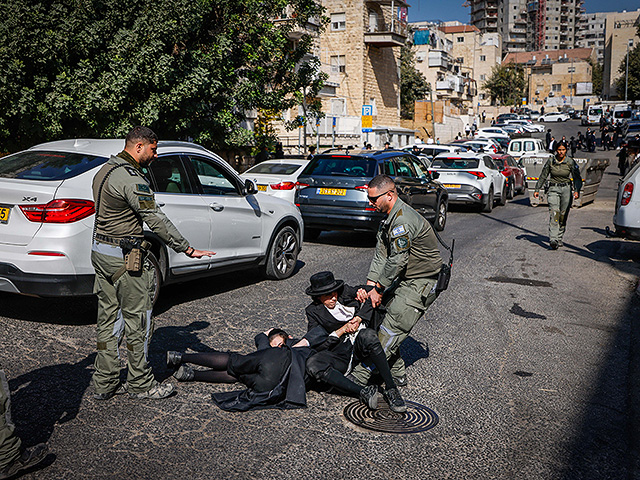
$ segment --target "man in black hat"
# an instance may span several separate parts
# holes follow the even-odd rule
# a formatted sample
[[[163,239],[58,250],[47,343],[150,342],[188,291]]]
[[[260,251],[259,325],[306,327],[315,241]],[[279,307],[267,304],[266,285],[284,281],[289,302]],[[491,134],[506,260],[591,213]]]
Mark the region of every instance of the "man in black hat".
[[[384,380],[386,388],[382,393],[391,410],[397,413],[406,412],[406,406],[394,382],[384,352],[377,335],[374,323],[375,313],[370,298],[361,304],[357,298],[358,289],[368,287],[352,287],[339,280],[335,280],[333,273],[328,271],[322,271],[310,277],[310,285],[306,290],[306,294],[311,296],[313,301],[305,310],[308,321],[308,331],[321,326],[330,335],[323,345],[314,348],[319,351],[307,360],[306,369],[308,374],[318,382],[328,384],[346,393],[360,398],[361,402],[372,409],[377,409],[377,385],[361,386],[345,377],[353,365],[363,361],[376,367]]]

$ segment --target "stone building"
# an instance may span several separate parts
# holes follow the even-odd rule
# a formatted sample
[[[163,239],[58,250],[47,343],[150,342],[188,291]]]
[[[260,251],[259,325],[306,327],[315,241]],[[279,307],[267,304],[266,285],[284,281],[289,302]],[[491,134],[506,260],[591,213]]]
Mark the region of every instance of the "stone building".
[[[582,24],[582,16],[584,15],[583,0],[468,0],[467,4],[470,8],[470,23],[479,28],[482,33],[493,32],[501,32],[503,44],[503,52],[570,49],[575,47]]]
[[[599,13],[588,13],[583,16],[583,28],[579,33],[579,37],[576,42],[576,46],[582,48],[594,48],[597,62],[602,65],[604,64],[605,34],[605,24],[608,13],[606,12],[601,12]]]
[[[617,91],[615,85],[615,80],[622,75],[618,70],[623,61],[624,63],[628,48],[629,51],[640,42],[640,37],[637,36],[637,28],[640,21],[640,9],[632,12],[611,13],[607,15],[605,27],[605,46],[603,76],[603,89],[602,96],[604,100],[624,100],[624,91]]]
[[[590,48],[580,48],[576,49],[509,53],[505,58],[503,63],[523,64],[528,79],[527,92],[527,99],[530,104],[562,107],[564,105],[582,108],[584,101],[588,98],[591,102],[595,100],[592,95],[592,68],[589,61],[594,59],[594,50]]]

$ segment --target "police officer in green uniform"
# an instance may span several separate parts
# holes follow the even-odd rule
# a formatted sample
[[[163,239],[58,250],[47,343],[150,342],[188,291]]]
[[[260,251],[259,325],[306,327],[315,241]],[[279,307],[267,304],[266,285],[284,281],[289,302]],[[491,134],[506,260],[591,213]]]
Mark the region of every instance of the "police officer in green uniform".
[[[550,215],[549,224],[549,232],[550,248],[554,250],[563,245],[562,241],[569,212],[573,199],[577,199],[583,182],[578,167],[573,158],[567,156],[567,146],[560,142],[556,147],[554,157],[546,162],[535,187],[534,197],[539,199],[539,190],[550,176],[549,187],[547,195]]]
[[[27,449],[22,449],[20,438],[15,435],[15,426],[11,420],[10,393],[8,383],[4,371],[0,369],[0,480],[11,478],[21,471],[36,465],[40,463],[47,456],[48,448],[46,444],[42,443]]]
[[[93,193],[96,204],[95,236],[92,248],[92,262],[95,272],[94,293],[98,296],[97,353],[93,378],[96,400],[107,400],[117,393],[129,393],[132,397],[158,399],[165,398],[173,393],[173,385],[156,383],[147,359],[148,347],[153,329],[151,320],[153,275],[143,236],[143,222],[172,249],[193,258],[215,255],[213,252],[194,249],[158,207],[148,182],[143,175],[142,168],[148,166],[157,156],[157,135],[147,127],[134,127],[126,138],[124,151],[110,158],[93,179]],[[118,350],[124,334],[126,338],[128,369],[126,388],[119,381],[120,363]]]
[[[400,386],[406,385],[405,366],[399,351],[401,343],[409,336],[413,327],[437,297],[435,289],[437,278],[443,263],[434,232],[429,222],[421,215],[399,198],[394,180],[385,175],[379,175],[368,184],[368,200],[377,211],[387,214],[387,218],[381,222],[377,235],[376,249],[367,278],[367,284],[375,287],[368,294],[374,306],[379,306],[386,291],[385,299],[386,313],[380,327],[378,336],[386,355],[395,383]],[[352,371],[351,375],[359,384],[366,384],[371,374],[371,370],[361,364]]]

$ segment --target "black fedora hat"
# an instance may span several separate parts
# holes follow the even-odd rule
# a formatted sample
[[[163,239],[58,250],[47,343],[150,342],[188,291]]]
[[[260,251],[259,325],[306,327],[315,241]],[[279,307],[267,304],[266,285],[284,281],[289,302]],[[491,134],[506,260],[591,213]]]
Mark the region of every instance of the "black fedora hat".
[[[344,281],[340,280],[335,280],[333,273],[329,271],[323,271],[315,274],[310,277],[310,286],[305,291],[306,294],[312,296],[317,296],[327,294],[340,289],[344,285]]]

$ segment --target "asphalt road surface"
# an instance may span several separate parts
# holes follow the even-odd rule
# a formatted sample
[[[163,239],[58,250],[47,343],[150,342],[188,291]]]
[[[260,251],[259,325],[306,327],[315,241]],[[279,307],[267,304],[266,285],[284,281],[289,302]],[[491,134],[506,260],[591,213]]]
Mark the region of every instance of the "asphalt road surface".
[[[548,250],[547,207],[529,207],[528,196],[523,194],[487,215],[467,208],[452,208],[443,237],[448,242],[457,239],[452,283],[418,324],[402,350],[408,367],[408,387],[401,388],[404,398],[432,408],[440,418],[437,427],[418,434],[382,434],[354,428],[341,414],[351,399],[334,394],[310,392],[307,409],[225,413],[212,404],[209,394],[237,387],[175,382],[163,366],[165,350],[229,350],[251,352],[254,334],[271,326],[281,326],[298,336],[305,331],[304,309],[309,276],[327,268],[350,284],[364,283],[375,244],[372,236],[354,233],[324,232],[317,241],[305,243],[295,275],[281,282],[264,281],[253,270],[164,288],[155,311],[156,332],[151,345],[151,360],[159,379],[177,384],[177,395],[164,401],[136,400],[120,395],[107,402],[94,401],[90,382],[95,349],[95,306],[92,300],[42,299],[0,294],[0,360],[11,382],[14,422],[27,445],[48,440],[51,452],[43,467],[24,476],[33,479],[147,479],[164,478],[223,479],[640,479],[638,337],[639,301],[635,293],[640,270],[640,244],[605,236],[605,226],[611,226],[618,175],[613,152],[596,152],[612,159],[595,202],[571,211],[564,247],[557,251]],[[575,122],[552,126],[555,135],[574,134],[581,127]]]

